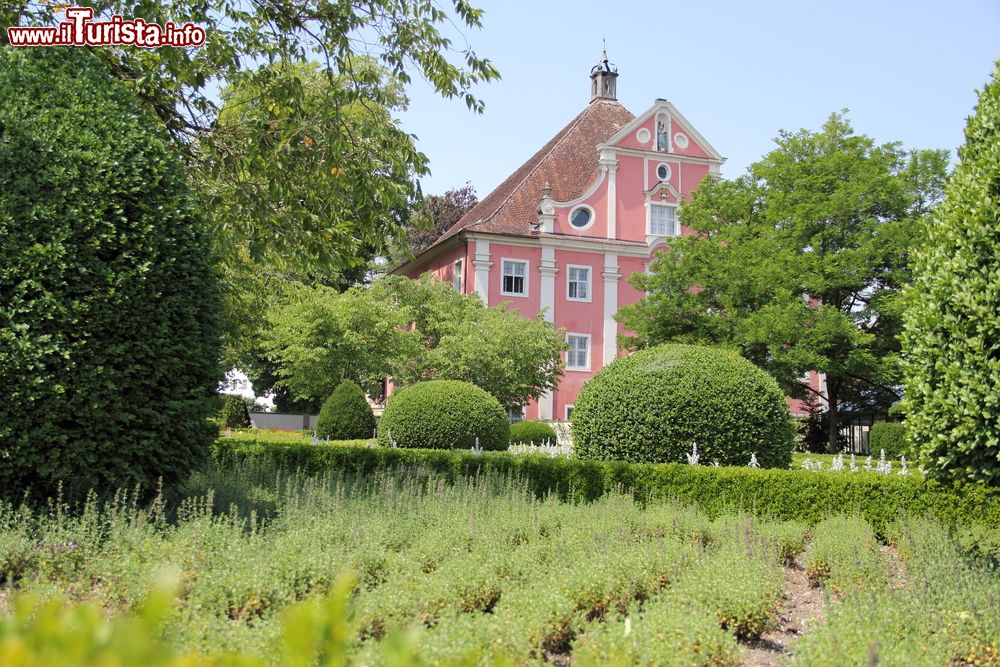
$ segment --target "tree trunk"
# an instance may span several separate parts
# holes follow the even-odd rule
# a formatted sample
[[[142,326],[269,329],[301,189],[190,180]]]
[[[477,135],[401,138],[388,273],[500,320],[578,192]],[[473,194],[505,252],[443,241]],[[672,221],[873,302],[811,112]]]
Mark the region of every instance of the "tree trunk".
[[[839,379],[827,376],[828,422],[828,434],[827,449],[829,453],[834,454],[840,452],[839,435],[838,405]]]

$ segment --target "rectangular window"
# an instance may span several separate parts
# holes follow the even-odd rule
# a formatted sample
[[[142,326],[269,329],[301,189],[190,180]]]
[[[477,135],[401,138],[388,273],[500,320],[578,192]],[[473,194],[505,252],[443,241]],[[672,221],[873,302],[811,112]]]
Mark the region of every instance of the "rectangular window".
[[[677,236],[675,208],[674,206],[650,203],[650,215],[649,234],[659,236]]]
[[[463,293],[463,260],[459,259],[454,263],[453,270],[453,286],[456,292]]]
[[[566,421],[570,420],[573,412],[574,406],[572,405],[566,405],[565,408],[565,417]]]
[[[589,370],[590,366],[590,357],[589,353],[590,341],[590,335],[578,334],[567,334],[567,343],[569,347],[567,354],[567,368],[575,370]]]
[[[568,300],[581,301],[591,301],[590,290],[590,267],[567,265],[567,296]]]
[[[528,262],[524,260],[516,260],[502,259],[502,278],[501,295],[527,296],[527,276]]]
[[[508,418],[511,423],[516,423],[524,420],[524,406],[514,406],[509,408],[508,409]]]

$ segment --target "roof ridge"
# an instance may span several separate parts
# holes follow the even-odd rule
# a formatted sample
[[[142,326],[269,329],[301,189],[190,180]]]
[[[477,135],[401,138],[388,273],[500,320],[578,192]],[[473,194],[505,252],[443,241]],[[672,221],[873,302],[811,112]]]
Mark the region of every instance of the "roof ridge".
[[[488,198],[493,192],[502,188],[507,185],[509,180],[516,175],[520,169],[529,164],[534,163],[521,179],[511,185],[507,190],[506,196],[502,198],[492,210],[474,221],[464,222],[464,215],[442,238],[450,237],[452,230],[456,231],[486,222],[496,215],[519,189],[537,170],[544,161],[563,141],[579,123],[592,105],[588,105],[576,115],[545,144],[537,151],[524,161],[510,176],[495,187],[484,199]]]
[[[597,166],[597,155],[593,152],[597,144],[615,132],[615,128],[632,120],[636,117],[616,100],[598,98],[589,103],[539,149],[521,164],[461,218],[441,235],[428,249],[432,248],[467,229],[490,229],[498,224],[504,227],[504,216],[515,215],[523,219],[536,212],[541,197],[542,181],[550,181],[554,192],[577,195],[582,183],[578,182],[583,175],[591,172],[590,166],[582,169],[578,159],[568,169],[578,177],[567,182],[560,171],[553,172],[553,165],[560,163],[569,155],[586,155],[583,162]],[[535,202],[527,200],[536,196]],[[605,126],[609,129],[607,133],[603,130]],[[544,176],[554,176],[555,180]]]
[[[584,108],[552,139],[556,140],[517,184],[514,188],[488,216],[479,219],[483,222],[487,221],[500,211],[522,184],[523,184],[538,170],[540,166],[545,160],[549,156],[564,142],[574,128],[578,126],[584,117],[593,108],[593,104],[589,104]],[[543,151],[548,144],[547,144],[534,155],[526,161],[526,163],[531,161],[537,155]],[[478,221],[472,224],[478,224]]]

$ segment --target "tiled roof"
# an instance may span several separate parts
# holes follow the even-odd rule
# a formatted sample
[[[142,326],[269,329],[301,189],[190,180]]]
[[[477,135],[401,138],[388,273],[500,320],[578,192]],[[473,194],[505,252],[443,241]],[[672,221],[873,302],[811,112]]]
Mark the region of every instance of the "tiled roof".
[[[599,156],[596,147],[607,140],[636,117],[616,101],[599,98],[593,101],[575,118],[533,156],[473,208],[435,242],[434,246],[466,229],[477,231],[524,236],[535,236],[530,225],[537,222],[537,211],[546,182],[551,186],[551,197],[557,201],[567,201],[580,196],[597,177],[599,168]]]

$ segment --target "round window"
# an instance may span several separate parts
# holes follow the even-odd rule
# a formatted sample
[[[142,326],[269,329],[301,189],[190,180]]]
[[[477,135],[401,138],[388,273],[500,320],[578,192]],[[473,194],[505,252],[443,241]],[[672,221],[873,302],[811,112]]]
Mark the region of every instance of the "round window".
[[[666,181],[670,179],[671,174],[671,170],[668,164],[662,163],[657,166],[656,170],[657,178],[661,181]]]
[[[570,216],[570,224],[574,227],[580,229],[585,228],[591,224],[593,214],[589,208],[582,207],[573,211]]]

